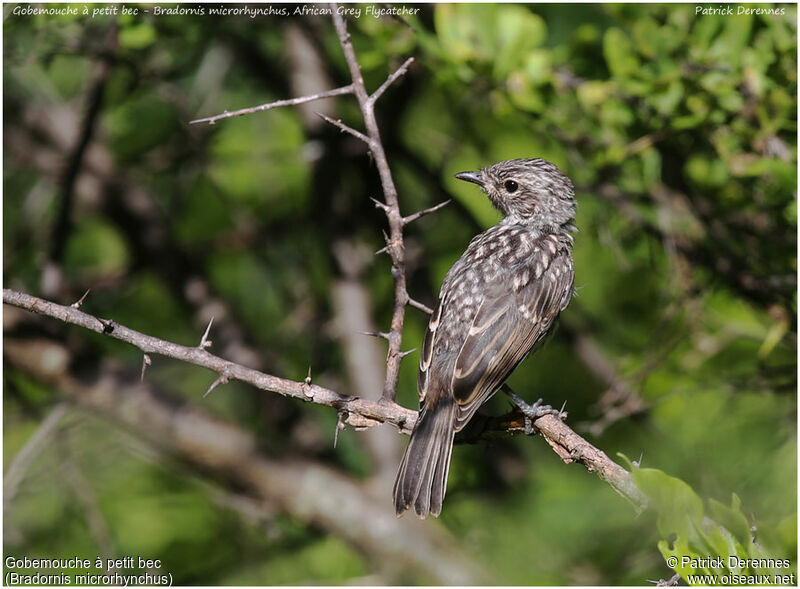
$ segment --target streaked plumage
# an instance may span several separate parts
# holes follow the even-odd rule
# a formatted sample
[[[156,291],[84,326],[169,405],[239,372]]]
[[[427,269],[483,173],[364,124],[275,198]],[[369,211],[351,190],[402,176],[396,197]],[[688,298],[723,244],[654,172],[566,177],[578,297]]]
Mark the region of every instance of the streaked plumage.
[[[551,163],[539,158],[501,162],[479,172],[463,172],[456,177],[478,184],[505,216],[501,222],[474,238],[462,256],[447,273],[422,345],[418,382],[421,413],[400,467],[394,489],[395,505],[398,515],[413,506],[418,516],[439,515],[445,492],[454,435],[463,428],[479,407],[488,400],[535,345],[549,330],[560,313],[569,303],[573,292],[572,235],[576,205],[571,182]]]

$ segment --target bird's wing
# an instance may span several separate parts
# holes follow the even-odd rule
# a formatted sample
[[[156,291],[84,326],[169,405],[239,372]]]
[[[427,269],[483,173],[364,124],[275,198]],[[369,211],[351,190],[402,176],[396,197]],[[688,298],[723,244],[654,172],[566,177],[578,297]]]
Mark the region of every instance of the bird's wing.
[[[573,286],[573,272],[569,252],[563,251],[554,256],[547,267],[536,273],[534,268],[529,272],[527,281],[517,281],[514,285],[500,284],[486,292],[486,296],[473,320],[457,359],[452,377],[452,389],[459,406],[455,431],[461,430],[475,412],[501,385],[531,349],[549,330],[558,314],[565,308],[571,297]]]

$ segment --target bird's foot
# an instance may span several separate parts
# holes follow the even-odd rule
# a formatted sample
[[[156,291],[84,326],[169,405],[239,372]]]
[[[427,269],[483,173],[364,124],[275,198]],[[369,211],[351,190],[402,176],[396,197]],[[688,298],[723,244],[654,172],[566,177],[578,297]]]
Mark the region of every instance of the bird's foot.
[[[545,415],[555,415],[563,420],[565,414],[563,408],[559,410],[555,409],[551,406],[542,404],[543,400],[541,398],[532,404],[529,404],[518,395],[508,386],[504,385],[501,389],[508,395],[512,402],[523,414],[525,418],[525,434],[530,436],[533,432],[533,421]]]

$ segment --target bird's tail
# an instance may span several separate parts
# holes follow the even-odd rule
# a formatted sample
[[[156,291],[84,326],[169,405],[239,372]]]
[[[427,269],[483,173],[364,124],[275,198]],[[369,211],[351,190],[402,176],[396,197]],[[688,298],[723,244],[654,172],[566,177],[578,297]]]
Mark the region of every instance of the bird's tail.
[[[417,515],[424,519],[429,513],[436,517],[440,514],[445,493],[455,430],[454,426],[457,406],[453,399],[441,399],[436,406],[430,408],[426,407],[420,412],[418,420],[401,462],[394,488],[394,498],[396,511],[398,516],[413,505]]]

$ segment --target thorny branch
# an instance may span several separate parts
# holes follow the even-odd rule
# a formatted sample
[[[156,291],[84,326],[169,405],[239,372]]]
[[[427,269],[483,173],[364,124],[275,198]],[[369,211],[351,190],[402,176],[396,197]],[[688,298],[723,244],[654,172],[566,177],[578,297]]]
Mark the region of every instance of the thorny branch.
[[[191,124],[207,123],[211,125],[215,124],[219,120],[260,112],[286,106],[294,106],[317,100],[353,93],[353,84],[311,95],[290,99],[277,101],[252,107],[240,109],[235,111],[229,111],[213,116],[190,121]]]
[[[216,372],[219,376],[214,382],[218,384],[234,380],[250,384],[260,389],[335,408],[342,416],[342,422],[360,429],[384,423],[390,423],[403,433],[411,433],[417,416],[416,412],[386,400],[372,401],[360,397],[344,395],[335,391],[309,383],[308,379],[294,381],[273,376],[220,358],[197,346],[185,346],[143,334],[111,320],[104,320],[70,306],[61,305],[10,289],[2,289],[4,303],[82,327],[135,346],[144,353],[165,356],[203,367]],[[533,425],[542,435],[557,455],[566,463],[579,462],[602,479],[640,510],[646,507],[647,501],[635,486],[630,474],[553,415],[546,415],[534,421]],[[524,418],[517,412],[498,417],[476,417],[460,438],[462,442],[471,443],[479,440],[518,435],[525,432]]]
[[[358,60],[343,18],[338,12],[336,5],[332,5],[332,18],[353,82],[354,92],[363,116],[366,130],[370,141],[368,145],[379,174],[384,196],[383,209],[387,217],[390,229],[388,250],[392,263],[392,273],[395,283],[395,300],[388,340],[387,365],[382,399],[386,401],[394,401],[398,384],[400,367],[403,356],[402,349],[402,334],[406,307],[410,301],[406,285],[405,260],[405,250],[403,240],[403,217],[400,211],[397,192],[382,143],[374,109],[375,102],[391,84],[406,72],[414,58],[409,58],[371,97],[366,89]]]
[[[384,200],[375,202],[385,212],[389,226],[389,234],[386,240],[386,247],[381,250],[389,254],[392,266],[391,271],[395,282],[394,305],[390,329],[384,336],[389,345],[387,354],[386,371],[382,395],[383,400],[393,402],[396,395],[401,361],[406,354],[402,350],[402,336],[406,307],[410,305],[428,313],[432,312],[428,307],[411,299],[407,291],[405,251],[403,236],[403,226],[444,206],[447,202],[404,217],[400,211],[397,192],[381,139],[375,113],[375,104],[390,86],[407,72],[414,58],[408,58],[396,71],[392,73],[376,91],[370,95],[365,86],[359,63],[344,20],[334,4],[331,11],[335,28],[353,83],[336,89],[298,98],[283,100],[191,121],[193,123],[213,123],[222,119],[269,110],[277,107],[297,105],[328,97],[351,94],[356,98],[363,117],[366,134],[323,114],[318,113],[326,122],[353,136],[367,145],[379,174]]]

